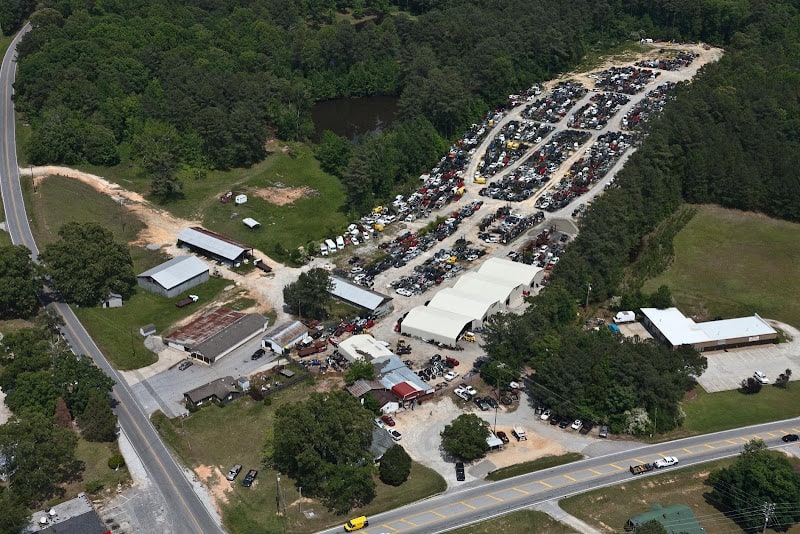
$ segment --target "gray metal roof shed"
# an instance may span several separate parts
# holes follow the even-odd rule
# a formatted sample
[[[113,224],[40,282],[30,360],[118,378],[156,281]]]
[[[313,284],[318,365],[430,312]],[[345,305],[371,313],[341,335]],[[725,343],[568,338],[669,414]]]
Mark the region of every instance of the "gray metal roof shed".
[[[289,347],[298,341],[304,338],[308,335],[308,328],[299,321],[295,321],[287,323],[283,323],[266,332],[262,339],[262,345],[265,349],[269,346],[274,352],[281,352],[287,347]]]
[[[252,247],[237,242],[200,227],[192,227],[184,229],[180,232],[177,239],[179,245],[184,244],[207,253],[212,256],[225,260],[232,263],[239,261],[252,253]]]
[[[209,272],[209,268],[203,261],[196,257],[187,255],[188,256],[179,256],[150,269],[138,275],[137,278],[150,278],[155,282],[166,290],[171,289],[195,277]]]
[[[330,292],[334,297],[349,303],[363,308],[372,312],[375,312],[393,301],[392,297],[371,290],[367,288],[338,277],[331,276],[332,288]]]

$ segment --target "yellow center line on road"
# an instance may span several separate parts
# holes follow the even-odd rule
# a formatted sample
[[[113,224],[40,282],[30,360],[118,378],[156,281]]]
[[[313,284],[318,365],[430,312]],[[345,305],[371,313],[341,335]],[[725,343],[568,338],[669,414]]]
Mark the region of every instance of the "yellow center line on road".
[[[553,486],[543,481],[538,481],[539,483],[548,488],[553,488]]]
[[[504,499],[502,499],[491,494],[487,494],[486,496],[490,498],[494,499],[499,502],[505,502]]]
[[[724,441],[734,445],[738,445],[739,443],[738,439],[744,439],[742,438],[737,438],[737,440],[728,439]],[[747,441],[746,439],[745,441]]]
[[[577,482],[577,479],[574,478],[569,475],[565,474],[564,473],[563,477],[568,479],[573,482]]]
[[[689,454],[694,454],[694,452],[687,448],[683,448],[682,450]]]
[[[602,475],[603,473],[596,470],[592,468],[589,468],[588,470],[597,475]]]
[[[437,510],[430,510],[430,514],[431,513],[441,518],[446,518],[449,517],[445,515],[436,511]]]
[[[387,524],[382,524],[381,527],[392,531],[395,532],[399,532],[399,529],[394,528]]]
[[[409,520],[405,519],[398,519],[397,522],[403,522],[415,527],[421,526]]]
[[[528,495],[531,493],[516,487],[512,487],[511,489],[518,492],[522,493],[524,495]]]
[[[619,466],[613,463],[611,463],[607,465],[609,465],[621,471],[625,470],[625,468]]]
[[[473,510],[475,510],[478,508],[476,507],[468,504],[464,501],[459,501],[458,503],[463,505]]]
[[[710,449],[715,449],[717,448],[712,445],[707,443],[708,444],[704,444],[705,446],[706,447]]]

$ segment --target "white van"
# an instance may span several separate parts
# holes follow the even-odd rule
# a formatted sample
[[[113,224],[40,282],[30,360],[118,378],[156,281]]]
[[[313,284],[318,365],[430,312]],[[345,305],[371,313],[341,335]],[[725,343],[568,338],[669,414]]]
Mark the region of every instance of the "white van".
[[[321,243],[320,246],[320,254],[323,256],[327,256],[328,254],[328,248],[326,243]]]
[[[327,247],[329,253],[333,253],[337,251],[337,247],[335,242],[331,239],[326,239],[325,243]]]
[[[336,239],[336,244],[338,249],[341,250],[345,248],[345,244],[344,240],[342,236],[338,236]]]

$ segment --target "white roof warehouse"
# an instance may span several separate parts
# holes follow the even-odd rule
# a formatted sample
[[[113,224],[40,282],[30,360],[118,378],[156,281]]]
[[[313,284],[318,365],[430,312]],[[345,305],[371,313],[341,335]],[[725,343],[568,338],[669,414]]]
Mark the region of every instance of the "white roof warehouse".
[[[168,298],[174,297],[189,289],[205,282],[209,279],[209,267],[201,260],[194,256],[179,256],[161,264],[138,275],[137,282],[140,287]]]
[[[376,316],[381,316],[391,312],[393,308],[392,297],[377,292],[335,276],[331,276],[332,286],[331,295],[338,299],[350,304],[364,309]]]

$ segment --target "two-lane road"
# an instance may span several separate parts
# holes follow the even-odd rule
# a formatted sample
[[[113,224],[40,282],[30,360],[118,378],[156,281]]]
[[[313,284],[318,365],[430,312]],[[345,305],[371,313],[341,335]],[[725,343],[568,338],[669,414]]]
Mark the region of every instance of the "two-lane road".
[[[761,438],[769,447],[789,446],[798,448],[798,444],[785,445],[780,438],[786,433],[800,433],[800,419],[782,421],[677,440],[593,458],[493,483],[485,483],[462,490],[448,493],[394,510],[370,517],[370,525],[363,534],[375,534],[389,532],[393,534],[434,534],[552,500],[631,480],[635,477],[629,472],[629,465],[650,462],[662,456],[676,456],[679,460],[679,466],[651,472],[660,473],[735,455],[741,452],[743,445],[753,438]],[[319,534],[331,534],[341,531],[341,526],[323,531]]]
[[[153,513],[160,516],[160,532],[189,533],[223,533],[222,529],[195,492],[187,477],[170,454],[132,394],[127,384],[109,364],[68,305],[54,302],[51,306],[64,318],[63,333],[75,353],[88,355],[109,376],[116,382],[113,393],[118,403],[116,411],[120,425],[143,464],[152,483],[153,490],[161,493],[164,510],[154,510]],[[35,259],[38,255],[38,249],[32,235],[24,203],[16,154],[15,133],[15,113],[12,99],[14,78],[16,71],[16,46],[23,34],[31,29],[27,24],[10,45],[0,69],[0,124],[3,130],[0,140],[0,191],[2,195],[7,228],[13,243],[27,246],[32,252]]]

